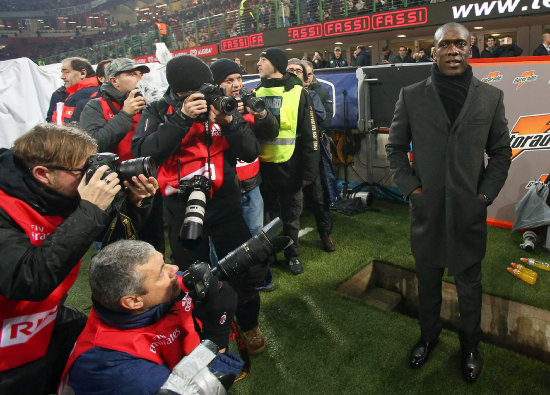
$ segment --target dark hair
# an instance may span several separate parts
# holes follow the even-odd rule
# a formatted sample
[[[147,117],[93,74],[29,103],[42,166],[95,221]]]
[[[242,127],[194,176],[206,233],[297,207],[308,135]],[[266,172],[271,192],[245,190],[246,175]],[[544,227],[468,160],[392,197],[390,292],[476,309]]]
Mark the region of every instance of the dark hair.
[[[72,69],[76,71],[80,71],[85,70],[86,72],[86,78],[93,77],[96,75],[94,70],[92,66],[88,60],[84,58],[78,57],[70,57],[63,60],[62,63],[69,62]]]
[[[390,50],[390,46],[388,45],[386,45],[382,47],[382,51],[385,51]]]
[[[355,48],[360,49],[362,50],[360,51],[366,51],[366,47],[362,45],[359,45]]]
[[[464,32],[465,32],[469,39],[470,35],[470,31],[463,25],[459,23],[453,22],[449,22],[439,27],[436,31],[434,35],[434,44],[436,47],[438,43],[441,39],[445,31],[449,29],[460,29]],[[469,41],[468,44],[469,46]]]
[[[99,78],[106,78],[105,71],[106,66],[114,59],[107,59],[101,61],[97,64],[96,71],[96,77],[98,81],[98,84],[101,85],[102,83]]]

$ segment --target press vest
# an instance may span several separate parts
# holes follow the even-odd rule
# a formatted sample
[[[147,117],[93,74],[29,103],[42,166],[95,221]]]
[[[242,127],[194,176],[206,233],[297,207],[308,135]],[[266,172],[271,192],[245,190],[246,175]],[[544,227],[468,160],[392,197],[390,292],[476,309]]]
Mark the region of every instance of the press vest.
[[[236,168],[236,172],[239,180],[244,181],[252,178],[258,174],[259,170],[259,161],[257,157],[256,160],[252,162],[245,162],[237,159]],[[243,117],[248,123],[253,130],[255,120],[253,115],[249,114],[244,114]]]
[[[135,132],[136,126],[141,116],[140,112],[132,117],[132,126],[130,130],[122,140],[118,144],[114,152],[116,154],[119,156],[120,161],[124,161],[130,159],[134,159],[135,157],[131,151],[131,144],[133,136]],[[112,110],[107,101],[103,96],[99,100],[101,104],[104,117],[108,123],[115,115]],[[121,110],[121,106],[117,103],[113,101],[110,101],[117,113]]]
[[[178,157],[180,162],[180,175],[181,179],[190,179],[197,175],[203,175],[208,178],[208,150],[210,150],[210,169],[212,185],[211,193],[221,188],[223,181],[224,151],[230,147],[226,139],[223,135],[219,125],[210,123],[212,142],[209,148],[205,145],[205,127],[203,122],[194,122],[186,135],[181,141],[179,149],[164,162],[159,167],[157,179],[159,183],[159,187],[164,196],[175,194],[178,186]],[[173,110],[171,105],[167,110],[167,114],[171,114]]]
[[[59,305],[62,299],[76,280],[80,265],[79,261],[59,286],[43,301],[36,302],[8,299],[0,294],[0,371],[6,371],[36,360],[43,357],[46,353],[53,329]],[[57,226],[63,222],[64,218],[57,216],[43,216],[37,212],[24,202],[8,195],[0,189],[0,207],[24,230],[33,246],[39,246],[48,235],[54,232]]]
[[[266,108],[279,119],[280,127],[279,134],[274,140],[266,141],[260,141],[261,145],[261,149],[260,160],[263,162],[280,163],[288,161],[291,157],[295,148],[298,117],[298,111],[302,89],[301,85],[296,85],[290,90],[285,92],[283,86],[267,88],[262,86],[256,90],[256,97],[263,97],[266,104]]]
[[[69,94],[68,95],[64,102],[58,102],[55,110],[52,115],[52,122],[53,122],[59,125],[64,125],[72,121],[72,117],[79,101],[89,98],[96,98],[98,91],[98,83],[96,77],[89,77],[71,86],[64,91]]]
[[[67,373],[78,357],[87,351],[95,347],[99,347],[122,352],[166,366],[171,370],[182,358],[190,353],[200,342],[200,337],[196,330],[192,314],[193,303],[182,282],[182,278],[178,274],[178,282],[180,286],[186,293],[182,300],[175,303],[170,312],[163,316],[160,320],[153,324],[145,327],[130,329],[119,329],[103,322],[93,308],[92,309],[85,328],[78,338],[64,370],[61,388],[67,385],[66,377]]]

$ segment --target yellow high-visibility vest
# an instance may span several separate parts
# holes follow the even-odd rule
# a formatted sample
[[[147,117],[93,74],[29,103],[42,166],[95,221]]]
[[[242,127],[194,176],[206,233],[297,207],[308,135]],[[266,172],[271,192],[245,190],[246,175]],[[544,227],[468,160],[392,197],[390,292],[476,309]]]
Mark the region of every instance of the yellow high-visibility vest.
[[[261,149],[260,160],[263,162],[280,163],[288,161],[291,157],[295,148],[298,117],[298,110],[301,93],[303,88],[299,85],[295,85],[291,90],[284,92],[284,86],[276,87],[261,87],[256,90],[256,97],[263,97],[266,104],[266,109],[279,118],[280,124],[279,134],[274,140],[265,140],[260,141],[261,145]]]

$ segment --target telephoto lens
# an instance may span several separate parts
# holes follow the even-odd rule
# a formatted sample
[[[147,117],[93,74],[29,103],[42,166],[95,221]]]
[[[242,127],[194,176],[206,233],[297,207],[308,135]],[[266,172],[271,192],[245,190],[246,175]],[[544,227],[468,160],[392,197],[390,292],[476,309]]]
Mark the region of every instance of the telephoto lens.
[[[190,191],[186,206],[185,214],[182,226],[180,230],[179,238],[182,243],[188,245],[193,245],[199,242],[202,238],[203,225],[206,208],[207,195],[210,189],[210,181],[205,177],[201,175],[195,175],[192,180],[186,180],[181,183],[183,189]]]

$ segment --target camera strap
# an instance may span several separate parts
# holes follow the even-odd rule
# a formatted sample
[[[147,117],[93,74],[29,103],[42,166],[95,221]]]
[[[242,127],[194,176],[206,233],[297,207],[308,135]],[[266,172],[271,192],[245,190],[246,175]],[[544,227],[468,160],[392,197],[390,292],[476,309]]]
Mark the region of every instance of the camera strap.
[[[208,177],[211,188],[212,192],[213,190],[212,178],[211,171],[211,154],[210,147],[212,143],[212,137],[210,123],[208,120],[204,122],[205,134],[205,144],[207,148],[207,161]],[[212,195],[209,196],[212,197]]]
[[[240,375],[233,381],[235,382],[239,381],[247,377],[251,369],[251,359],[249,355],[247,347],[241,335],[237,325],[234,319],[231,324],[232,328],[232,332],[230,335],[230,340],[234,339],[237,344],[239,354],[240,358],[244,361],[244,365],[242,369]]]
[[[113,203],[113,208],[116,213],[107,230],[103,238],[102,242],[104,246],[119,240],[137,240],[138,238],[137,232],[132,221],[132,219],[122,212],[122,208],[126,206],[126,199],[124,198],[119,202]]]

